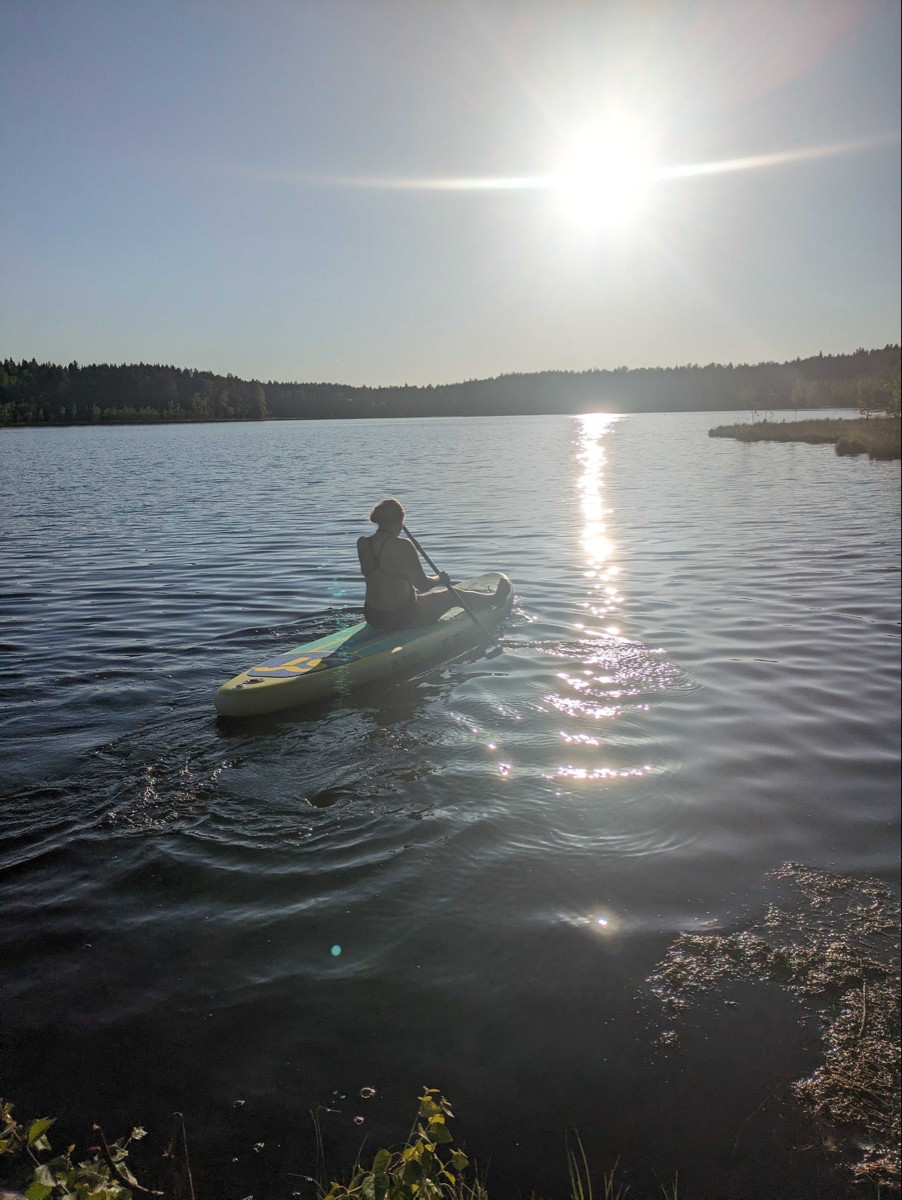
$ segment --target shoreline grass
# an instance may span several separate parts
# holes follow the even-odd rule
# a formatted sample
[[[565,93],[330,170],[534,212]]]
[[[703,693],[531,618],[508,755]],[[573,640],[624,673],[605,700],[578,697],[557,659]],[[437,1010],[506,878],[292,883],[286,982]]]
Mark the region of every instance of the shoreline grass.
[[[902,458],[902,445],[900,441],[900,420],[898,416],[879,417],[832,418],[791,421],[764,421],[721,426],[709,430],[708,436],[730,438],[748,443],[764,441],[775,442],[802,442],[810,444],[834,444],[838,455],[867,454],[870,459],[888,461]]]

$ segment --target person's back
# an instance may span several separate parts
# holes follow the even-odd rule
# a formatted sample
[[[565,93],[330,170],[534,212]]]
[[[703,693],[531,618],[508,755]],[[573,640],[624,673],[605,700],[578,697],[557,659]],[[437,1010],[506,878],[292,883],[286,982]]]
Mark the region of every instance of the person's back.
[[[375,628],[384,631],[398,631],[418,625],[417,591],[429,589],[439,582],[438,578],[432,579],[425,575],[416,552],[410,542],[401,538],[405,516],[403,506],[395,498],[389,498],[376,505],[369,517],[378,527],[375,534],[358,538],[357,548],[360,567],[366,581],[364,612],[367,622]]]
[[[387,531],[379,529],[372,536],[359,538],[357,546],[361,568],[366,580],[366,603],[375,609],[385,611],[395,610],[407,602],[415,586],[410,576],[409,562],[403,551],[404,547],[411,547],[410,543]]]

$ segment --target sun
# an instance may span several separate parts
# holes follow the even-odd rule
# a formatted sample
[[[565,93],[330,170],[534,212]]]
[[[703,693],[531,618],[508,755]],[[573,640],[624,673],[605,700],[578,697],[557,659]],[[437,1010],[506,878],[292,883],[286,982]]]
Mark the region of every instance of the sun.
[[[648,212],[653,178],[652,156],[648,140],[636,126],[627,122],[610,122],[582,130],[573,136],[564,148],[552,177],[553,188],[562,216],[573,225],[589,231],[620,231],[635,225]]]

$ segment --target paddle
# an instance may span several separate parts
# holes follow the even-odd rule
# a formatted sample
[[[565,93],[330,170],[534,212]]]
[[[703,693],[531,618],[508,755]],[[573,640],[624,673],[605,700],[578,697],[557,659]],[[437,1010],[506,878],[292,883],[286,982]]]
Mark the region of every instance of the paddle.
[[[490,641],[493,636],[470,606],[462,593],[449,584],[448,589],[485,635],[486,639]],[[425,561],[437,575],[441,573],[434,563],[407,527],[402,525],[403,531]]]

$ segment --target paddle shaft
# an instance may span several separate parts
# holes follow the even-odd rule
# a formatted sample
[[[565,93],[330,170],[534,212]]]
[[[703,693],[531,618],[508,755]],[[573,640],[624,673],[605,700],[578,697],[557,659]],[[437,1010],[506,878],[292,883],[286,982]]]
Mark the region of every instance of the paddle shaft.
[[[483,632],[490,641],[492,635],[474,611],[467,602],[463,594],[451,585],[448,589]],[[441,573],[432,560],[406,526],[402,526],[404,532],[420,555],[437,575]]]

